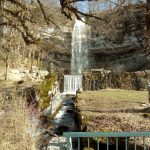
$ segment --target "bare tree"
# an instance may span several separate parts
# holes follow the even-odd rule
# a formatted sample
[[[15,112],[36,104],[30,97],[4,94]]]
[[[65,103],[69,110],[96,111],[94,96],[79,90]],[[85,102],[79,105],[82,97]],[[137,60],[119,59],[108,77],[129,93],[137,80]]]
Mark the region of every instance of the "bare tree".
[[[70,19],[76,18],[82,20],[82,16],[86,18],[86,22],[92,24],[98,24],[97,28],[98,28],[105,33],[107,32],[107,34],[111,33],[115,24],[120,21],[120,10],[122,10],[128,14],[126,15],[132,17],[132,21],[136,21],[134,17],[130,11],[134,4],[131,3],[131,0],[120,0],[116,1],[110,0],[89,0],[88,4],[89,10],[89,12],[84,12],[79,10],[76,4],[79,2],[83,2],[85,0],[60,0],[60,4],[61,8],[60,9],[57,2],[53,0],[43,0],[45,1],[37,0],[28,1],[22,0],[1,0],[0,7],[1,7],[0,14],[1,18],[3,18],[0,22],[0,26],[5,27],[5,26],[10,27],[18,31],[21,35],[26,45],[33,44],[41,44],[41,36],[39,31],[41,27],[46,26],[53,26],[58,29],[60,28],[62,22],[63,22],[65,26],[66,22],[63,20],[67,20],[66,19],[62,17],[61,13],[66,17]],[[149,11],[149,0],[147,0],[147,3],[142,3],[137,7],[142,7],[146,9],[146,16],[147,32],[149,29],[149,22],[150,18]],[[100,7],[99,6],[105,2],[107,4],[108,2],[107,9],[103,12],[104,6]]]
[[[12,51],[11,40],[10,36],[11,38],[11,32],[10,30],[9,37],[6,38],[6,36],[1,43],[1,44],[0,48],[1,46],[0,55],[2,59],[5,63],[5,80],[9,79],[8,78],[7,76],[8,74],[8,70],[10,59],[11,56],[12,58],[12,52],[11,54]]]
[[[24,40],[26,44],[35,44],[39,43],[40,37],[36,36],[38,31],[36,30],[42,25],[48,25],[52,24],[56,27],[59,28],[58,24],[57,26],[58,19],[56,20],[50,13],[50,12],[55,10],[56,7],[53,9],[46,9],[50,1],[53,5],[55,4],[53,0],[49,1],[33,0],[30,3],[26,1],[22,0],[1,0],[1,15],[4,19],[4,21],[0,23],[0,26],[6,26],[4,25],[10,26],[16,29],[21,33]],[[100,4],[105,2],[109,3],[109,12],[105,12],[104,16],[102,12],[100,14],[101,8],[102,7],[98,7],[93,11],[86,12],[81,11],[77,8],[75,4],[78,2],[85,1],[83,0],[60,0],[61,9],[61,13],[65,15],[67,18],[72,19],[75,17],[78,19],[82,20],[82,16],[88,17],[89,18],[93,18],[105,23],[108,24],[106,15],[108,16],[113,15],[115,10],[115,14],[116,14],[116,10],[122,8],[127,10],[127,8],[129,8],[124,6],[131,5],[130,0],[118,0],[118,2],[111,0],[88,0],[89,2],[89,6],[92,7],[94,6],[94,2],[95,2],[95,6],[99,6]],[[149,9],[149,0],[147,0],[147,12]],[[46,6],[46,2],[48,3]],[[56,6],[58,5],[59,4],[54,5]],[[112,17],[113,19],[116,17]]]
[[[50,18],[46,16],[46,13],[43,5],[40,0],[37,0],[37,3],[33,3],[33,1],[31,4],[24,1],[14,0],[1,0],[1,18],[3,18],[4,19],[0,22],[0,26],[6,26],[14,28],[16,30],[21,33],[24,40],[26,44],[38,43],[39,39],[40,38],[36,36],[38,33],[37,29],[43,24],[43,25],[47,24],[48,25],[51,23],[55,25],[56,25]],[[39,8],[41,11],[41,13],[38,12]],[[40,16],[42,15],[44,17],[38,17],[40,14]]]

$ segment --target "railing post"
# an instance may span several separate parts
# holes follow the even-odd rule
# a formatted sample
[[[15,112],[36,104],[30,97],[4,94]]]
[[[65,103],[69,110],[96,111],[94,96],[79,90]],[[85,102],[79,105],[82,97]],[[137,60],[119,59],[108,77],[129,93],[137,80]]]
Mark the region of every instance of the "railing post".
[[[78,150],[80,150],[80,138],[78,138]]]
[[[128,150],[128,138],[126,136],[125,141],[125,149]]]
[[[107,143],[107,150],[109,150],[109,139],[108,138],[106,139]]]
[[[67,150],[72,150],[72,138],[71,137],[67,137]]]
[[[143,140],[144,150],[146,150],[146,148],[145,137],[143,137]]]
[[[99,141],[97,137],[97,150],[99,150]]]
[[[88,143],[87,147],[88,145],[88,150],[90,150],[90,142],[88,137]]]
[[[134,150],[138,149],[136,147],[136,137],[134,137]]]
[[[118,150],[118,136],[116,139],[116,150]]]

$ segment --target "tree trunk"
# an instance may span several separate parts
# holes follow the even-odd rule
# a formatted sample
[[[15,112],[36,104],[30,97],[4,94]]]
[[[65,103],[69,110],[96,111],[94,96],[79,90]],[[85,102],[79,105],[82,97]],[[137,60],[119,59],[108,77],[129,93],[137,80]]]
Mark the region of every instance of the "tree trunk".
[[[38,52],[37,61],[37,68],[40,69],[40,54]]]
[[[41,57],[39,63],[40,61],[39,66],[39,70],[41,70],[43,66],[43,62],[44,54],[45,53],[41,52]]]
[[[29,49],[28,52],[28,58],[27,56],[28,61],[27,63],[28,65],[29,70],[31,66],[31,64],[30,66],[31,62],[31,53]]]
[[[150,30],[150,0],[147,0],[146,3],[146,27],[149,32]]]
[[[8,66],[9,68],[8,56],[5,61],[5,68],[6,66],[5,71],[5,80],[8,80]]]
[[[31,65],[30,68],[32,72],[32,68],[34,61],[35,52],[33,50],[33,53],[31,53]]]
[[[148,94],[148,103],[150,103],[150,83],[148,81],[148,88],[147,86]]]

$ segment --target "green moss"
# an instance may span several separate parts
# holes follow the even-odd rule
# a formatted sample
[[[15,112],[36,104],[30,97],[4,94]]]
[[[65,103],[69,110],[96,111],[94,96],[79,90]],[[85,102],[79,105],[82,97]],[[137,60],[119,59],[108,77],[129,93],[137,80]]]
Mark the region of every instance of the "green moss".
[[[95,73],[93,73],[91,79],[94,80],[98,80],[100,75],[101,74]]]
[[[44,80],[40,86],[40,90],[39,88],[40,94],[40,99],[39,106],[40,110],[44,110],[46,108],[50,105],[50,101],[51,99],[52,98],[48,97],[48,91],[52,90],[52,87],[57,79],[57,75],[55,73],[51,73],[47,75]]]

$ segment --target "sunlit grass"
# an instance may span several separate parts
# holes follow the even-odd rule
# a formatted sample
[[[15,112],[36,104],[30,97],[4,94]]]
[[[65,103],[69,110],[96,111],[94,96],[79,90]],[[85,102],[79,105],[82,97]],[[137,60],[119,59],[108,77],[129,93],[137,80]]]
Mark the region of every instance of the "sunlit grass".
[[[150,121],[149,116],[150,110],[150,106],[148,103],[148,92],[146,91],[120,90],[122,89],[102,89],[104,90],[94,91],[86,91],[82,93],[77,95],[77,104],[80,115],[81,123],[81,130],[86,128],[86,131],[91,132],[122,132],[149,131],[150,129],[150,125],[149,127]]]
[[[93,91],[86,91],[81,94],[78,95],[78,106],[85,109],[101,109],[117,109],[134,108],[138,106],[139,106],[144,103],[148,103],[148,92],[146,91],[138,91],[130,90],[112,89],[103,89],[105,90]]]

